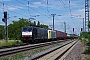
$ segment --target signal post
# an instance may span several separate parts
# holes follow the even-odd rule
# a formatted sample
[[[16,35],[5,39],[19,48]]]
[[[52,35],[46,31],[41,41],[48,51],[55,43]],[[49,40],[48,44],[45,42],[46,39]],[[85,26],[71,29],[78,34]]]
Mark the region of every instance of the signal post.
[[[8,41],[8,32],[7,21],[7,12],[2,13],[4,14],[4,18],[2,18],[2,20],[5,24],[5,39],[7,43]]]

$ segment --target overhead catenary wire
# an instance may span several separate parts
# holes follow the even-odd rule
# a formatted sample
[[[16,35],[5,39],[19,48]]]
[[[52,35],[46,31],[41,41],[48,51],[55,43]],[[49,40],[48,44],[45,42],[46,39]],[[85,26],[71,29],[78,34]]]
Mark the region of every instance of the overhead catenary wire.
[[[16,12],[14,11],[6,9],[6,11],[9,11],[13,13],[20,15],[20,16],[28,17],[28,15],[23,15],[22,13]],[[5,6],[4,6],[5,8],[8,8],[8,5],[7,4],[4,4]],[[43,20],[43,18],[41,16],[40,19],[38,21],[41,19]],[[9,6],[9,7],[14,7],[14,6]],[[3,9],[3,7],[0,7],[1,9]],[[23,9],[18,7],[18,9]],[[3,3],[0,2],[0,4],[3,4]],[[18,17],[18,16],[15,15],[15,16]],[[13,17],[13,16],[10,16],[10,17]],[[27,10],[26,8],[25,10]],[[21,17],[19,17],[20,19]],[[24,18],[22,17],[22,18]],[[23,10],[22,10],[23,11]],[[25,12],[25,11],[24,11]]]
[[[48,17],[42,13],[34,9],[29,6],[29,8],[30,8],[35,11],[41,14],[42,15],[43,15],[48,18],[51,18],[52,17]],[[17,0],[17,1],[23,5],[27,6],[25,4]],[[42,20],[44,19],[42,18],[41,18]],[[24,1],[25,1],[26,0],[24,0]],[[30,2],[30,4],[31,4],[31,3]],[[52,19],[50,19],[50,20],[51,20]]]
[[[75,25],[75,22],[73,20],[71,14],[72,16],[71,12],[71,9],[68,9],[64,2],[62,1],[64,0],[59,0],[62,5],[69,15],[74,25]],[[70,0],[69,0],[69,4],[70,2]]]
[[[49,13],[48,4],[48,0],[47,1],[47,10]]]
[[[28,2],[28,12],[29,10],[29,0]]]
[[[20,13],[13,11],[9,10],[7,5],[5,3],[4,6],[5,7],[8,9],[5,9],[4,7],[4,12],[5,11],[9,11],[19,15],[24,15]],[[3,7],[0,7],[2,10],[3,8]],[[25,15],[24,16],[28,17],[29,16]],[[3,3],[0,2],[0,4],[3,4]],[[15,7],[13,6],[8,6],[11,7]],[[18,9],[20,9],[19,7]]]
[[[71,0],[69,0],[69,8],[71,16],[72,19],[72,15],[71,6]],[[76,27],[77,32],[78,30],[78,28]],[[74,25],[75,25],[75,24],[74,23]]]
[[[30,12],[30,9],[32,10],[35,11],[37,9],[33,10],[35,8],[31,9],[32,7],[30,8],[30,1],[29,0],[27,1],[27,0],[24,0],[27,1],[27,3],[28,4],[27,7],[25,5],[26,5],[23,0],[23,2],[21,1],[20,2],[24,3],[22,5],[24,5],[26,7],[23,9],[23,8],[20,8],[18,7],[18,9],[22,9],[22,11],[24,11],[24,12]],[[64,3],[64,7],[65,7],[70,17],[72,15],[71,13],[73,13],[71,12],[71,6],[70,5],[71,5],[71,1],[70,0],[68,0],[69,1],[69,9],[67,9],[67,7],[65,6],[66,4],[63,2]],[[7,9],[9,11],[13,12],[14,13],[18,14],[18,15],[21,15],[21,16],[27,16],[28,17],[28,14],[21,14],[22,13],[16,12],[16,11],[11,11],[11,10]],[[47,1],[47,7],[46,6],[47,10],[46,9],[42,9],[43,11],[47,11],[48,10],[49,0],[46,0]],[[37,12],[37,11],[40,12],[41,14],[43,14],[41,11],[39,11],[38,10],[36,11]],[[6,6],[6,4],[4,4],[4,7]],[[10,5],[11,7],[15,7]],[[44,15],[46,15],[46,17],[48,16],[45,14]],[[60,0],[63,1],[63,0]],[[18,3],[21,4],[21,3]],[[7,7],[9,8],[8,6]],[[41,7],[38,7],[41,8]],[[27,7],[29,7],[27,8]],[[26,9],[24,10],[24,9]],[[25,10],[27,10],[25,11]],[[18,0],[19,1],[19,0]],[[29,2],[28,1],[29,1]],[[46,2],[45,2],[46,3]],[[3,4],[2,4],[3,5]],[[68,6],[68,5],[67,5]],[[5,8],[6,9],[6,8]],[[45,12],[46,13],[46,12]],[[49,16],[48,17],[49,17]]]
[[[68,8],[63,1],[64,0],[59,0],[62,5],[69,15],[74,24],[75,24],[73,20],[71,14],[72,16],[71,12],[70,8],[69,10]],[[69,1],[70,3],[70,0]]]
[[[70,3],[72,2],[69,0],[69,8],[71,16],[72,16],[70,5],[72,5]]]
[[[4,1],[3,3],[3,12],[4,10]]]
[[[40,9],[50,16],[51,14],[47,8],[48,11],[47,11],[41,7],[39,7]],[[30,2],[28,3],[31,4],[34,6],[37,6],[35,5]],[[22,0],[25,1],[27,0]],[[30,7],[30,6],[29,5],[29,7]]]
[[[31,9],[41,14],[42,15],[47,17],[48,18],[52,18],[50,17],[49,17],[46,15],[38,11],[33,8],[29,7]],[[15,1],[17,1],[23,5],[27,5],[17,0]]]
[[[64,0],[59,0],[62,5],[69,15],[72,20],[71,16],[70,11],[67,7],[63,1]]]
[[[62,0],[59,0],[62,5],[69,15],[70,16],[69,10],[68,10],[66,6]]]
[[[12,11],[10,10],[8,10],[8,7],[11,7],[16,8],[24,12],[24,13],[28,13],[27,12],[30,14],[31,13],[26,10],[28,9],[26,8],[22,8],[22,5],[21,7],[17,7],[13,6],[12,5],[8,6],[8,4],[4,4],[6,5],[8,11]],[[25,15],[20,13],[17,14],[23,15],[27,17],[31,15],[27,15],[28,14]],[[15,12],[14,10],[13,12]],[[17,12],[16,11],[16,13],[17,13]]]
[[[3,9],[4,7],[7,7],[7,9],[6,8],[4,10],[6,9],[7,11],[10,11],[10,12],[16,13],[16,14],[23,15],[23,14],[18,13],[14,11],[8,10],[8,5],[7,4],[4,4],[0,2],[2,4],[4,5],[4,7],[0,9]],[[46,15],[44,15],[43,13],[39,12],[37,10],[33,9],[35,11],[47,17]],[[22,8],[19,7],[17,7],[18,9],[22,9],[22,11],[26,12],[26,11],[24,11]],[[14,6],[9,6],[9,7],[14,7]],[[28,15],[24,15],[25,16],[28,17]],[[28,7],[28,10],[30,7]],[[25,5],[24,3],[23,5]],[[24,8],[25,10],[27,10]],[[48,17],[49,19],[50,17]],[[31,15],[30,15],[31,16]]]

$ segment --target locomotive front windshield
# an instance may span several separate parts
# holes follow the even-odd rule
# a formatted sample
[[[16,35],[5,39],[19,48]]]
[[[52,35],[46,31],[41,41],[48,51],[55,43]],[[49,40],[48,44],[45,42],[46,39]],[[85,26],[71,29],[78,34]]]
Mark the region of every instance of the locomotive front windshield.
[[[22,31],[26,32],[27,30],[28,32],[32,31],[32,28],[31,27],[24,27],[23,26]]]

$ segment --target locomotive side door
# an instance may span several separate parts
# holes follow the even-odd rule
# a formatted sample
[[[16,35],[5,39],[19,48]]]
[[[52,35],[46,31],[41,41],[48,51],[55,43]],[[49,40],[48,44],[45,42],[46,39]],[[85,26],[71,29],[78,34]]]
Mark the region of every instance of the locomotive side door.
[[[33,38],[34,40],[37,39],[37,28],[33,28]]]

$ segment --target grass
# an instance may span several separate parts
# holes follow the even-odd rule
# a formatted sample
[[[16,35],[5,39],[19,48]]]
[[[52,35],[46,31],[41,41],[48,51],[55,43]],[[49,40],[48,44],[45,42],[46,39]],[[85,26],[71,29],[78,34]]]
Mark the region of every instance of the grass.
[[[90,57],[86,57],[85,60],[90,60]]]
[[[12,56],[1,58],[0,59],[1,60],[16,60],[23,59],[27,56],[24,56],[28,53],[24,52],[20,52],[22,53],[15,54]],[[45,50],[45,48],[43,47],[41,48],[40,48],[33,50],[29,56],[27,57],[31,57],[31,55],[32,55],[43,50]]]
[[[34,49],[36,50],[32,51],[32,55],[41,51],[45,50],[45,48],[43,46],[42,48]]]
[[[55,44],[52,46],[59,46],[63,44],[61,44],[57,43],[59,44]]]
[[[12,56],[1,58],[0,59],[1,60],[17,60],[22,58],[25,57],[23,53],[20,53],[16,54]]]
[[[89,54],[86,58],[86,60],[90,60],[90,56]]]
[[[9,60],[7,57],[5,58],[2,59],[1,57],[0,60]]]
[[[4,40],[0,40],[0,46],[9,46],[17,44],[21,44],[22,42],[19,40],[8,40],[8,42],[7,42]]]

